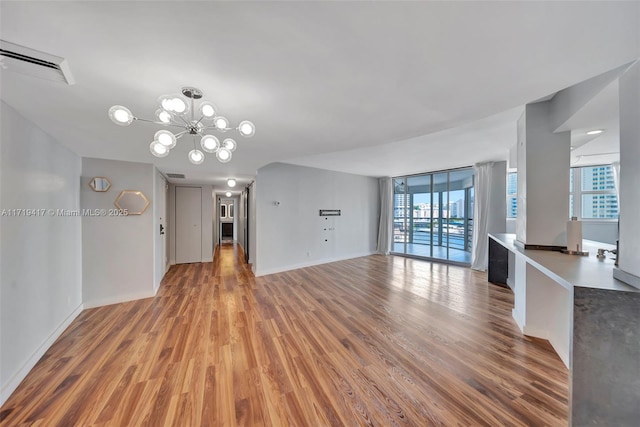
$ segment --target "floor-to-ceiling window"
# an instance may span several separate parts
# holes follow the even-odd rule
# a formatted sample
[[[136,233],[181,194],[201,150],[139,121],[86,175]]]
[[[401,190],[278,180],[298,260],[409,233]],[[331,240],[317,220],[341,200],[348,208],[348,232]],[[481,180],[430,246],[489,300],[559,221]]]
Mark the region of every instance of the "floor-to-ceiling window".
[[[468,264],[471,258],[473,219],[473,170],[468,168],[441,172],[394,178],[394,207],[393,252],[396,253]]]

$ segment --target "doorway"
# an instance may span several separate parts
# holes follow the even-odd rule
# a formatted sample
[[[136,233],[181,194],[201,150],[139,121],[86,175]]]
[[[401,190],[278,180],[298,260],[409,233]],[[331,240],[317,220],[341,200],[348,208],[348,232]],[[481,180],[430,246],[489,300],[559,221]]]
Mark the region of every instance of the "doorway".
[[[202,188],[198,187],[175,187],[176,224],[175,241],[176,264],[202,262]]]
[[[236,213],[236,201],[232,198],[220,198],[218,212],[220,225],[219,232],[220,239],[219,244],[229,243],[233,243],[237,240]]]

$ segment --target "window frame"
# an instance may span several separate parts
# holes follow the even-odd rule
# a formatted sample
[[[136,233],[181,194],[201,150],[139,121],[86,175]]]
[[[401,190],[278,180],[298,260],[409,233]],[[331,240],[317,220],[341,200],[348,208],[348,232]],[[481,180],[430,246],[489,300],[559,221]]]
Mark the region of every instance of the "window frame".
[[[570,190],[570,197],[574,208],[573,215],[583,222],[604,222],[602,223],[618,222],[619,218],[619,206],[618,209],[618,216],[615,218],[586,218],[582,217],[583,205],[582,195],[615,195],[618,206],[617,193],[615,188],[607,190],[582,190],[582,169],[591,167],[595,168],[600,167],[608,167],[612,168],[612,164],[597,164],[595,165],[588,165],[571,167],[570,172],[573,178],[573,191]]]
[[[594,223],[607,223],[618,222],[619,218],[619,200],[618,203],[618,217],[614,218],[583,218],[582,214],[583,208],[582,195],[615,195],[617,201],[617,192],[615,188],[606,190],[582,190],[582,169],[591,167],[595,168],[600,167],[614,167],[610,164],[596,164],[594,165],[589,165],[570,167],[570,179],[573,183],[573,190],[570,184],[569,192],[570,202],[569,211],[569,218],[573,217],[577,217],[579,221]],[[507,220],[515,220],[517,217],[517,209],[514,217],[509,216],[510,210],[510,202],[511,198],[515,197],[517,202],[517,183],[515,189],[515,193],[509,193],[509,175],[513,173],[517,173],[517,169],[507,170],[506,195],[506,211],[505,213]],[[571,204],[573,204],[573,212],[571,212]]]

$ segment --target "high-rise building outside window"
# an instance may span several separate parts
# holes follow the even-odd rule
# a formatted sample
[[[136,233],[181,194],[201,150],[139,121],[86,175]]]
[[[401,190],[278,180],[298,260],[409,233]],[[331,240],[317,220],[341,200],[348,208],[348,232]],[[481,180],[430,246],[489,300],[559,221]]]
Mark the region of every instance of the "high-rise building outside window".
[[[509,172],[507,175],[507,218],[517,218],[517,172]]]
[[[614,220],[618,218],[618,204],[613,172],[611,165],[590,166],[571,168],[570,176],[569,217],[575,216],[580,219],[591,220]],[[517,218],[517,172],[510,172],[507,176],[507,218]]]

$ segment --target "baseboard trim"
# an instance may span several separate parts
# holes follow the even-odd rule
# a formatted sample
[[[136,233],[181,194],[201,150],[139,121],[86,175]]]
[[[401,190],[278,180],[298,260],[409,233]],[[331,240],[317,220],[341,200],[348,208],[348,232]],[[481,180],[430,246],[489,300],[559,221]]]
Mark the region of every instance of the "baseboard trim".
[[[59,337],[79,314],[84,310],[84,305],[80,304],[63,321],[45,340],[32,355],[12,377],[7,383],[2,385],[2,389],[0,393],[0,407],[4,404],[37,363],[51,346]]]
[[[614,278],[623,282],[640,290],[640,277],[636,276],[621,269],[617,267],[613,269],[613,276]]]
[[[151,298],[155,296],[157,290],[149,290],[151,291],[138,292],[138,293],[123,295],[112,297],[100,299],[93,301],[85,302],[84,305],[85,309],[87,309],[99,307],[116,304],[132,301],[140,299]]]
[[[516,308],[512,308],[512,316],[516,324],[522,333],[524,333],[525,325],[523,319],[523,318],[520,313]]]
[[[266,275],[274,274],[292,270],[314,266],[328,263],[335,262],[377,254],[376,250],[371,252],[368,252],[353,254],[342,257],[330,258],[318,260],[286,266],[273,268],[269,269],[260,270],[258,271],[254,270],[254,275],[258,277]]]

